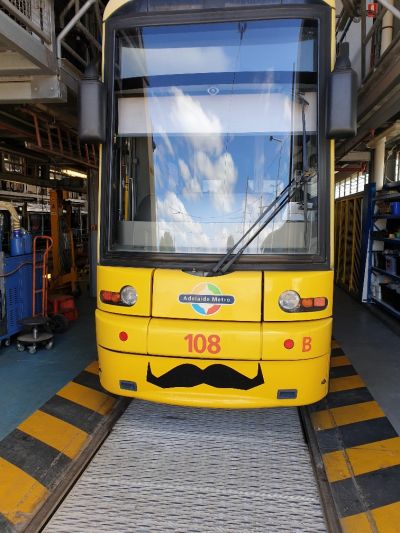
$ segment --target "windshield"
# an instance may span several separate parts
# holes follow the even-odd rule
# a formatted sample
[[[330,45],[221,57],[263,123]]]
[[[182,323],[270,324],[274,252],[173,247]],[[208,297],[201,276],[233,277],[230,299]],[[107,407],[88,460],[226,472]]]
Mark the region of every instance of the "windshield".
[[[313,20],[286,19],[134,28],[116,32],[114,90],[115,122],[114,128],[111,218],[111,249],[141,252],[216,254],[224,253],[239,239],[281,192],[306,169],[311,177],[245,250],[245,254],[318,254],[317,93],[317,49],[318,23]]]

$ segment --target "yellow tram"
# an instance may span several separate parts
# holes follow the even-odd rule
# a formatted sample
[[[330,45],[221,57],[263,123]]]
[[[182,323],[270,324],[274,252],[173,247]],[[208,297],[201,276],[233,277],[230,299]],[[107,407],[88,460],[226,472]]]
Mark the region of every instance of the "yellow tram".
[[[88,71],[81,86],[81,140],[102,143],[96,324],[101,384],[113,393],[159,402],[206,407],[241,408],[304,405],[320,400],[327,392],[332,317],[333,265],[332,242],[333,139],[355,134],[355,78],[344,46],[335,63],[334,29],[335,13],[332,0],[277,1],[271,0],[241,1],[111,0],[104,13],[103,77],[99,82],[95,70]]]

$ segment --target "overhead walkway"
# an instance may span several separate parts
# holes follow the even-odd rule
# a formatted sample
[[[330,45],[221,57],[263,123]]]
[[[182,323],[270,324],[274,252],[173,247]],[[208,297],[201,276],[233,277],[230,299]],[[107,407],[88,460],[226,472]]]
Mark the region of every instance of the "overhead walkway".
[[[67,101],[69,90],[76,96],[78,89],[78,81],[89,59],[84,52],[89,49],[90,59],[97,60],[101,50],[100,33],[103,4],[98,0],[75,0],[68,2],[54,2],[50,0],[0,0],[0,103],[54,103]]]

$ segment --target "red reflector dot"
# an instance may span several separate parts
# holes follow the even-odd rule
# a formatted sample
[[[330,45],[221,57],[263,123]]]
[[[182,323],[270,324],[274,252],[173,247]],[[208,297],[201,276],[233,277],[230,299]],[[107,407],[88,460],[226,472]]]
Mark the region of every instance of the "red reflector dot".
[[[124,342],[128,340],[128,334],[126,332],[122,331],[119,334],[119,339]]]
[[[292,349],[294,346],[294,341],[291,339],[286,339],[284,342],[284,347],[287,349]]]

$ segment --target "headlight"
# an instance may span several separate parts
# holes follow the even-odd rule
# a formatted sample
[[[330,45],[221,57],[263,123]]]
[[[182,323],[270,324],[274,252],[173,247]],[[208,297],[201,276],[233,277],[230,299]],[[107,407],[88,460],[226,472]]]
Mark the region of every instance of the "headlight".
[[[133,306],[137,301],[137,293],[135,288],[131,286],[126,286],[121,289],[120,294],[122,303],[126,305],[127,306]]]
[[[285,311],[289,312],[294,311],[300,307],[301,300],[299,294],[294,291],[290,290],[282,293],[279,297],[279,306]]]

